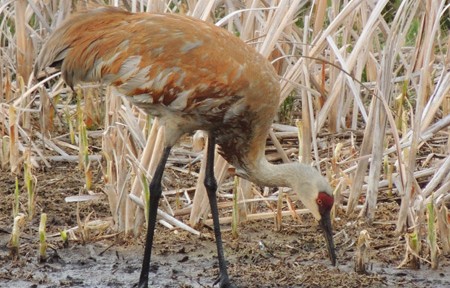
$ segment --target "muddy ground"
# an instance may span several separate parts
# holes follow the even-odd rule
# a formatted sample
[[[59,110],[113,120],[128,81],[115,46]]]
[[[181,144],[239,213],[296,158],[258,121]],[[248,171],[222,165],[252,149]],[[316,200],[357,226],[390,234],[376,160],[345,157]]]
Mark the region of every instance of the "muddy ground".
[[[229,273],[234,283],[240,287],[450,287],[450,257],[441,255],[439,269],[431,270],[429,264],[422,262],[420,269],[396,268],[402,261],[404,256],[405,239],[394,234],[398,204],[395,199],[381,199],[376,220],[372,227],[358,222],[355,217],[347,217],[343,211],[338,211],[335,223],[335,242],[337,247],[338,267],[332,267],[326,253],[325,242],[317,224],[311,216],[302,216],[298,221],[286,216],[283,220],[283,229],[275,232],[273,219],[248,222],[240,225],[238,239],[233,239],[229,225],[223,226],[225,252],[229,265]],[[0,287],[133,287],[138,281],[143,251],[143,238],[125,238],[108,229],[99,235],[95,235],[86,241],[72,240],[65,249],[59,237],[50,237],[47,263],[39,263],[37,259],[39,216],[26,224],[21,239],[19,260],[12,260],[9,253],[8,244],[13,221],[11,211],[14,188],[14,177],[7,171],[0,169]],[[215,244],[211,227],[204,226],[200,229],[202,236],[196,236],[180,230],[170,230],[158,224],[152,259],[151,287],[211,287],[218,273]],[[63,201],[66,196],[78,195],[83,186],[83,177],[74,164],[64,163],[53,163],[53,167],[44,171],[34,171],[38,181],[37,216],[42,212],[48,213],[48,236],[76,225],[76,204]],[[354,260],[357,236],[362,229],[367,229],[371,238],[370,259],[366,274],[354,273]],[[110,216],[106,198],[80,204],[80,218],[105,220]],[[26,196],[22,191],[21,210],[26,211]],[[97,179],[98,183],[97,192],[101,192],[101,180]]]

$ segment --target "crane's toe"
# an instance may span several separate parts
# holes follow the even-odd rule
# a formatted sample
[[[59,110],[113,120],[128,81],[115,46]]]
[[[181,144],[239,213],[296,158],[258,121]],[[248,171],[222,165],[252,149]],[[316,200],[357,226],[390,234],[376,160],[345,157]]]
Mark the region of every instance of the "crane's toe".
[[[227,279],[227,281],[221,281],[219,285],[220,288],[237,288],[237,286],[232,283]]]
[[[137,285],[133,285],[133,287],[142,288],[148,288],[148,282],[146,283],[140,283],[136,286]]]
[[[228,276],[223,277],[225,276],[220,275],[215,281],[213,284],[215,286],[217,284],[219,284],[219,287],[222,288],[237,288],[237,286],[235,285],[230,281]]]

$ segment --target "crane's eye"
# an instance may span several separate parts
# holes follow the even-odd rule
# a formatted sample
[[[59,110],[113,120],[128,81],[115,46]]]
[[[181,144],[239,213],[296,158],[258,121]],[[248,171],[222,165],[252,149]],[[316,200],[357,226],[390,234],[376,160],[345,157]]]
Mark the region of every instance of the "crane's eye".
[[[331,210],[332,207],[334,203],[334,198],[332,195],[325,192],[319,192],[318,196],[316,200],[317,205],[321,208],[326,210],[327,211]]]

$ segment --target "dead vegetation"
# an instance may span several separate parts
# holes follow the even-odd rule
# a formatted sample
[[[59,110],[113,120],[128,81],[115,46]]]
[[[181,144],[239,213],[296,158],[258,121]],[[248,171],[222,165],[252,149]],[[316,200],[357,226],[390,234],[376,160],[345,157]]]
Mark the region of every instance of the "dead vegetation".
[[[34,1],[3,1],[0,7],[0,146],[1,173],[10,173],[19,179],[11,205],[16,207],[8,223],[26,214],[28,225],[46,211],[34,210],[40,184],[35,177],[36,169],[50,169],[56,162],[76,162],[84,178],[79,195],[68,199],[74,202],[95,201],[105,193],[112,219],[76,218],[74,227],[66,227],[70,238],[89,237],[91,229],[138,236],[145,221],[144,210],[149,181],[157,163],[162,146],[158,120],[147,116],[113,93],[110,88],[89,84],[77,87],[74,91],[64,85],[58,71],[48,71],[48,75],[32,75],[33,62],[46,36],[73,11],[107,2],[134,11],[181,13],[213,22],[235,34],[272,61],[279,75],[282,86],[281,123],[274,123],[273,130],[268,137],[267,156],[270,161],[301,161],[319,168],[335,188],[336,218],[345,211],[347,219],[356,218],[370,226],[385,220],[376,207],[386,202],[399,204],[395,217],[395,236],[405,239],[400,248],[405,258],[394,265],[416,267],[428,262],[433,269],[439,268],[439,258],[450,254],[450,155],[450,91],[448,1],[416,0],[392,1],[330,1],[205,1],[199,0],[177,1]],[[204,135],[200,131],[181,143],[172,153],[166,175],[164,198],[159,215],[161,224],[171,229],[184,229],[195,234],[200,234],[199,222],[209,224],[207,199],[203,185],[203,153]],[[284,216],[295,218],[306,213],[283,188],[273,191],[233,177],[232,168],[218,156],[215,171],[221,185],[219,199],[222,223],[231,223],[236,236],[239,232],[239,223],[251,220],[272,218],[279,230]],[[364,251],[377,244],[376,236],[361,230],[351,242],[358,254],[358,271],[364,271],[364,263],[368,261]],[[92,169],[98,162],[101,168],[99,176]],[[343,237],[337,228],[334,237]]]

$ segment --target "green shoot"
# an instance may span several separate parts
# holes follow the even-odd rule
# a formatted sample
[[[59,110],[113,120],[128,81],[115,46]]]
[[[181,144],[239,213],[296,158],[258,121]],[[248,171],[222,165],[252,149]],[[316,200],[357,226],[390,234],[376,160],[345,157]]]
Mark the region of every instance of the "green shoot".
[[[68,237],[67,230],[62,230],[60,233],[61,240],[63,241],[63,247],[67,248],[68,246]]]
[[[412,249],[413,253],[411,260],[411,262],[412,268],[417,269],[421,268],[420,267],[420,262],[418,257],[419,253],[420,255],[421,245],[419,237],[417,230],[415,230],[415,231],[409,234],[408,233],[410,248]]]
[[[430,203],[427,204],[428,220],[427,226],[428,226],[427,236],[428,244],[430,248],[431,268],[433,269],[437,269],[438,267],[438,256],[437,235],[435,223],[436,219],[433,195],[432,194]]]
[[[25,186],[27,191],[28,199],[28,219],[30,220],[33,218],[35,209],[35,184],[34,177],[32,174],[32,166],[30,158],[30,151],[27,150],[24,154],[25,154],[24,169],[24,174]]]
[[[38,259],[40,263],[42,263],[46,261],[47,257],[46,252],[47,248],[46,233],[46,223],[47,217],[46,213],[42,213],[41,216],[39,228],[39,259]]]
[[[92,185],[92,171],[90,170],[89,149],[88,139],[87,132],[87,128],[85,123],[83,119],[84,114],[80,106],[81,99],[78,99],[78,107],[77,107],[79,135],[79,150],[80,168],[84,169],[85,179],[85,186],[86,190],[90,190]],[[77,95],[81,95],[81,91],[77,91]]]
[[[148,210],[150,198],[150,192],[148,183],[147,179],[143,173],[141,176],[143,188],[143,192],[145,204],[144,207],[144,211],[146,222],[147,224],[148,222],[148,216],[149,212]]]
[[[15,179],[15,188],[14,195],[13,212],[13,217],[15,218],[19,213],[19,193],[20,191],[19,186],[19,182],[17,176]]]

